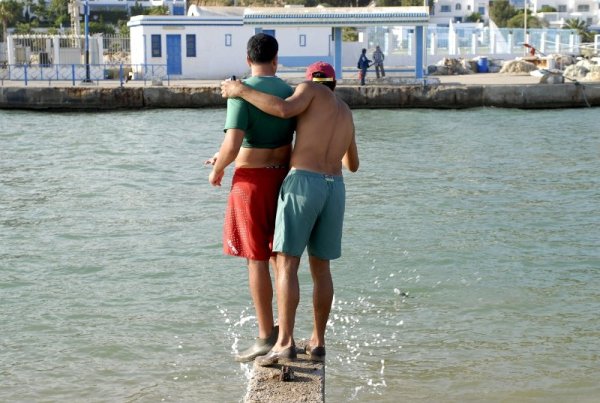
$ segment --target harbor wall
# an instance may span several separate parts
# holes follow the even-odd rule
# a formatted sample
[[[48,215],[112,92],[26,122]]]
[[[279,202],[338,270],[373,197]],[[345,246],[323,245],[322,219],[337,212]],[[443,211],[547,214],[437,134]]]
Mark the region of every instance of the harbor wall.
[[[354,109],[383,108],[415,108],[458,109],[480,107],[491,107],[531,109],[600,106],[600,86],[570,83],[560,84],[501,85],[478,85],[450,84],[383,86],[339,86],[335,92]],[[119,87],[115,88],[97,87],[0,87],[0,109],[59,110],[105,110],[128,109],[177,108],[218,108],[225,107],[226,103],[220,94],[220,88],[215,85],[196,87]]]

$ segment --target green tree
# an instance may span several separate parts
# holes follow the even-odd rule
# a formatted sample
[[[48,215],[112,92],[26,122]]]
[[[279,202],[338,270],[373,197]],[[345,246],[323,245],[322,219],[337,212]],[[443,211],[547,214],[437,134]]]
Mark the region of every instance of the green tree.
[[[148,15],[167,15],[169,14],[169,10],[167,6],[165,5],[161,5],[163,6],[154,6],[149,8],[148,11]]]
[[[557,12],[557,9],[551,6],[547,5],[543,5],[539,11],[540,12],[544,13],[551,12]]]
[[[33,28],[37,28],[39,25],[36,20],[35,20],[30,23],[21,22],[17,22],[15,28],[15,33],[20,34],[30,34],[34,33]]]
[[[358,30],[354,27],[343,27],[342,30],[342,40],[348,42],[354,42],[358,41]]]
[[[144,7],[140,5],[139,1],[136,0],[135,4],[130,8],[130,15],[133,16],[140,15],[144,15]]]
[[[423,6],[423,0],[377,0],[376,5],[380,7],[398,7]]]
[[[48,18],[50,23],[55,27],[70,26],[71,22],[70,20],[70,16],[68,12],[68,8],[69,0],[52,0],[48,6]]]
[[[582,42],[593,42],[594,38],[594,33],[590,32],[587,24],[583,21],[576,18],[572,18],[566,20],[563,28],[573,30],[577,32],[577,34],[581,36]]]
[[[314,7],[318,5],[319,4],[318,0],[287,0],[285,3],[288,5],[303,5],[306,7]]]
[[[119,21],[118,26],[118,31],[120,35],[127,37],[129,37],[130,33],[130,29],[127,25],[127,21]]]
[[[89,23],[89,33],[92,34],[98,33],[113,34],[115,33],[115,29],[112,25],[106,24],[102,21],[92,21],[90,22]],[[83,26],[81,32],[85,32]]]
[[[506,27],[511,28],[524,28],[524,13],[521,9],[517,14],[508,21]],[[536,17],[531,15],[528,10],[527,19],[527,28],[543,28],[544,25],[542,21]]]
[[[473,12],[472,14],[468,15],[465,19],[466,22],[479,22],[483,19],[482,18],[481,14],[477,12]]]
[[[22,14],[22,5],[18,2],[14,0],[2,0],[0,3],[0,19],[2,23],[2,41],[5,42],[8,34],[8,28],[9,24],[16,23]]]
[[[509,20],[514,17],[517,13],[516,9],[510,4],[508,0],[496,0],[491,3],[490,10],[490,19],[499,27],[506,27]]]
[[[47,22],[49,19],[49,13],[47,5],[45,1],[39,0],[41,1],[36,2],[31,5],[31,9],[33,13],[40,22]]]

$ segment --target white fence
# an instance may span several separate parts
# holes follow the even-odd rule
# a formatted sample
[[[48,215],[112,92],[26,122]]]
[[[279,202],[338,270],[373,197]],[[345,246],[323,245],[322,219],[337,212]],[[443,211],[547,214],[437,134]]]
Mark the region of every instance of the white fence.
[[[0,53],[5,55],[5,61],[0,55],[0,61],[13,65],[30,65],[79,64],[84,63],[85,49],[85,36],[43,35],[8,35],[5,51]],[[130,63],[130,38],[117,35],[92,35],[88,37],[89,63],[93,64],[112,63]]]
[[[579,36],[576,31],[560,29],[529,29],[526,35],[523,29],[491,29],[487,27],[463,27],[457,24],[450,27],[428,27],[425,31],[426,58],[429,63],[433,63],[445,57],[455,58],[459,57],[468,58],[478,56],[486,56],[496,58],[509,58],[526,55],[530,48],[525,48],[524,43],[533,46],[536,50],[536,54],[541,56],[554,53],[579,55],[584,47],[588,48],[593,47],[593,52],[598,53],[600,49],[600,35],[596,36],[594,44],[582,45]],[[343,66],[355,65],[362,47],[372,50],[379,44],[386,56],[386,64],[394,66],[410,65],[414,63],[414,57],[416,46],[414,27],[374,27],[366,29],[364,41],[356,43],[348,47],[349,52],[345,51]]]
[[[137,65],[127,64],[91,64],[87,66],[83,64],[27,65],[28,64],[16,65],[9,65],[0,68],[0,80],[23,81],[26,86],[31,81],[46,81],[51,84],[54,81],[68,81],[75,85],[83,81],[89,81],[94,82],[110,80],[119,81],[123,83],[130,80],[141,81],[148,81],[161,80],[169,81],[169,76],[167,72],[167,66],[156,64]]]

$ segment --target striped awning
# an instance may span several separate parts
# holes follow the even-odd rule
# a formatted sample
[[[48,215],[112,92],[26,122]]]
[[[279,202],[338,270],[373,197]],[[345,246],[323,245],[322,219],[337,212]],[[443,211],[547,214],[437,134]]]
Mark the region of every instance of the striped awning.
[[[328,8],[312,7],[310,8],[248,8],[244,10],[243,21],[244,25],[261,26],[265,25],[290,26],[306,26],[353,27],[383,25],[426,25],[429,21],[429,7],[374,7],[352,8]]]

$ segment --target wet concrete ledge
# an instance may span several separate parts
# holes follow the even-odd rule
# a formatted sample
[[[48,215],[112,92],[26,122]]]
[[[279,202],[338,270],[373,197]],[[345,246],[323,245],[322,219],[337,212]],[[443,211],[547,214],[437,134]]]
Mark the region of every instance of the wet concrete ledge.
[[[285,382],[280,379],[283,366],[279,365],[272,367],[260,367],[254,364],[250,381],[249,381],[246,394],[244,398],[244,403],[270,403],[299,402],[322,403],[325,399],[325,367],[324,363],[316,363],[308,360],[308,356],[304,354],[303,345],[298,344],[298,359],[292,363],[286,364],[293,372],[293,379]]]
[[[341,85],[335,90],[353,109],[384,108],[416,108],[457,109],[481,107],[519,108],[526,109],[562,108],[600,106],[600,84],[584,84],[566,83],[562,84],[490,85],[440,84],[426,85],[421,84],[401,85],[371,85],[362,87],[354,85]],[[225,106],[225,101],[220,95],[220,88],[216,85],[194,87],[112,87],[0,87],[0,109],[57,110],[104,110],[127,109],[179,108],[220,108]]]

